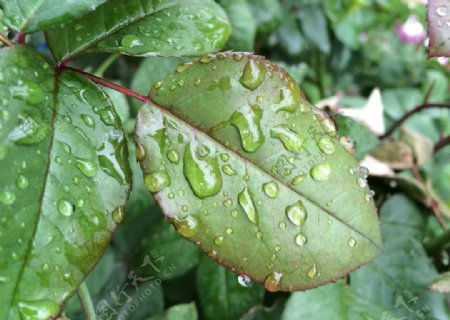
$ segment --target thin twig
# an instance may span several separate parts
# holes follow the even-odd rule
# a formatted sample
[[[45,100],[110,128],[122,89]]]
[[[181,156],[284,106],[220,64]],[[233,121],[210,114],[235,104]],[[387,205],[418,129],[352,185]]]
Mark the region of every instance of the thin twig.
[[[7,45],[7,46],[12,47],[13,45],[13,44],[6,36],[1,33],[0,34],[0,41]]]
[[[446,146],[449,145],[450,145],[450,134],[449,136],[443,137],[434,145],[434,153],[436,153]]]
[[[384,134],[379,138],[384,139],[388,137],[410,117],[414,114],[422,110],[432,108],[445,108],[450,109],[450,104],[448,103],[424,103],[415,107],[411,110],[407,112],[399,119],[395,122],[393,126],[388,129],[385,134]]]
[[[435,80],[433,80],[425,95],[422,103],[425,104],[429,102],[429,99],[434,89],[435,85]]]
[[[77,292],[82,308],[86,320],[96,320],[96,315],[95,310],[89,291],[85,282],[83,282],[79,287],[77,291]]]
[[[112,54],[106,59],[104,61],[97,69],[94,73],[96,76],[101,77],[103,76],[106,71],[116,60],[120,55],[119,53],[115,53],[113,54]]]

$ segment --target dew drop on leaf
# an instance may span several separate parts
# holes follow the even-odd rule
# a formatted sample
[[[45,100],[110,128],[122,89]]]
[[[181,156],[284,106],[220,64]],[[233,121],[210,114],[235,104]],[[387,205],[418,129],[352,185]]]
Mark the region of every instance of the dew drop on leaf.
[[[180,156],[178,152],[175,150],[169,150],[167,153],[167,157],[171,163],[178,164],[180,160]]]
[[[215,237],[213,241],[215,245],[220,246],[222,243],[224,238],[222,237],[224,236],[217,236],[219,237]]]
[[[298,226],[304,224],[307,218],[307,212],[301,200],[298,201],[292,205],[287,207],[285,211],[286,214],[289,220],[294,224]]]
[[[325,154],[330,155],[334,153],[335,151],[335,146],[333,141],[330,137],[326,136],[324,136],[320,138],[317,143],[319,149]]]
[[[324,162],[313,167],[310,172],[313,179],[319,181],[325,181],[329,179],[331,175],[331,166],[326,162]]]
[[[21,174],[17,177],[16,182],[16,186],[20,189],[22,190],[27,188],[29,184],[29,182],[27,178],[23,175]]]
[[[317,269],[315,264],[313,264],[313,265],[307,272],[307,276],[310,278],[312,278],[316,276],[317,274]]]
[[[238,201],[241,206],[246,214],[248,219],[253,223],[253,224],[258,225],[258,215],[256,209],[254,205],[252,196],[247,187],[246,187],[239,193],[238,197]]]
[[[11,205],[15,202],[16,198],[16,196],[14,192],[6,190],[0,192],[0,201],[3,205],[7,206]]]
[[[296,132],[294,130],[290,129],[288,125],[282,124],[271,129],[270,132],[271,137],[279,139],[283,144],[286,150],[294,153],[298,153],[301,151],[303,143],[305,139]]]
[[[283,274],[280,272],[273,272],[267,276],[265,280],[264,285],[267,291],[272,292],[276,292],[280,290],[281,286],[281,281],[283,277]]]
[[[300,246],[304,246],[307,242],[307,237],[302,233],[298,233],[295,239],[296,244]]]
[[[91,178],[94,177],[97,172],[98,168],[97,164],[91,161],[83,159],[77,159],[76,161],[76,165],[79,170],[87,177]]]
[[[131,48],[138,47],[143,45],[142,41],[136,36],[134,35],[126,35],[122,38],[121,43],[121,45],[126,48]]]
[[[260,86],[264,80],[266,75],[266,70],[264,64],[258,61],[252,59],[247,62],[244,68],[244,71],[240,79],[240,83],[247,89],[254,90]]]
[[[225,174],[229,176],[233,176],[237,174],[237,172],[230,166],[232,165],[227,164],[223,166],[222,165],[222,170]]]
[[[247,275],[243,274],[238,276],[238,283],[243,287],[249,287],[253,285],[253,283],[249,277]]]
[[[144,180],[144,182],[148,190],[153,193],[158,192],[162,190],[170,185],[170,178],[166,172],[164,171],[158,171],[145,175]]]
[[[263,189],[267,196],[271,198],[275,198],[278,196],[279,192],[279,188],[278,184],[274,181],[271,181],[263,184]]]
[[[61,198],[58,202],[57,207],[58,205],[58,211],[64,216],[68,217],[72,215],[74,211],[74,206],[69,201],[62,199]]]
[[[346,136],[342,136],[339,140],[340,144],[343,146],[346,151],[352,154],[354,153],[354,143],[352,139]]]
[[[200,229],[201,227],[201,223],[199,219],[194,216],[190,215],[189,215],[182,219],[174,219],[173,222],[175,226],[175,227],[180,234],[185,237],[188,238],[195,236]]]
[[[21,319],[28,320],[36,320],[53,318],[55,316],[60,312],[60,306],[56,303],[52,301],[48,300],[41,300],[37,301],[22,301],[17,304],[21,317]]]
[[[356,240],[354,238],[350,238],[348,241],[348,242],[349,247],[353,247],[352,248],[356,246]]]
[[[81,117],[81,118],[86,126],[90,127],[91,128],[95,128],[95,123],[92,117],[86,114],[82,114]]]
[[[303,173],[299,175],[292,179],[292,184],[294,185],[298,185],[303,181],[304,181],[307,176],[307,175]]]
[[[115,209],[112,213],[112,216],[113,220],[116,224],[120,224],[122,221],[124,217],[125,212],[124,207],[120,206],[119,207]]]

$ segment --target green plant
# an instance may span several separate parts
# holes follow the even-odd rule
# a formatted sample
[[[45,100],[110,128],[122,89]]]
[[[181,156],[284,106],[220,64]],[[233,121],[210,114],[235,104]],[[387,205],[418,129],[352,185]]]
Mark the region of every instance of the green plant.
[[[406,129],[389,141],[397,128],[420,111],[436,107],[448,110],[449,104],[435,101],[448,99],[448,75],[438,66],[427,69],[422,51],[401,61],[387,48],[368,48],[357,35],[371,25],[381,29],[394,21],[387,9],[376,16],[370,6],[360,2],[270,1],[157,0],[149,1],[92,0],[73,2],[0,0],[1,40],[5,47],[0,49],[0,284],[4,299],[0,305],[1,319],[49,319],[65,314],[76,319],[83,310],[87,319],[197,319],[193,291],[177,292],[178,287],[196,285],[203,317],[224,319],[247,318],[370,319],[405,314],[398,299],[421,301],[412,310],[419,317],[443,318],[448,314],[443,295],[420,291],[438,275],[422,245],[422,239],[437,234],[435,220],[447,227],[448,201],[443,195],[449,188],[447,181],[430,182],[440,164],[444,168],[448,153],[440,152],[430,165],[434,147],[428,139]],[[393,126],[379,137],[361,123],[339,114],[339,108],[318,109],[305,98],[316,102],[340,88],[350,87],[359,81],[361,93],[378,82],[392,106],[385,119]],[[436,139],[435,154],[450,142],[443,134],[449,130],[448,114],[437,114],[432,120],[423,118],[417,126]],[[369,171],[358,163],[370,153],[391,168],[405,171],[403,175],[386,174],[372,182],[379,193],[377,200],[367,182]],[[383,236],[384,252],[374,263],[352,273],[351,282],[340,280],[334,285],[287,296],[275,292],[307,290],[335,281],[381,254]],[[441,254],[448,243],[446,233],[427,243],[429,255]],[[264,289],[274,293],[272,310],[261,306]],[[288,71],[252,52],[255,44]],[[423,271],[422,277],[413,281],[407,271],[410,264]],[[422,70],[428,80],[424,100],[416,87],[422,80]],[[313,312],[323,299],[335,300],[320,314]],[[400,185],[403,192],[384,200],[391,192],[389,185]],[[347,95],[345,104],[352,106],[364,98]],[[439,291],[446,282],[445,274],[431,286]],[[438,218],[425,219],[417,202]],[[395,0],[389,10],[401,12],[406,6]],[[151,191],[165,218],[154,208],[147,189]],[[147,57],[135,73],[137,57]],[[380,231],[377,207],[386,226]],[[415,109],[403,110],[406,97]],[[392,78],[400,74],[403,82],[393,84]],[[81,306],[71,297],[77,290]],[[373,6],[390,6],[381,0]],[[375,31],[367,37],[385,36]],[[224,47],[235,51],[217,52]],[[216,265],[211,258],[232,271]],[[201,257],[198,248],[210,257]],[[360,68],[368,63],[374,68]],[[349,64],[352,54],[355,67]],[[311,308],[298,308],[311,303]]]

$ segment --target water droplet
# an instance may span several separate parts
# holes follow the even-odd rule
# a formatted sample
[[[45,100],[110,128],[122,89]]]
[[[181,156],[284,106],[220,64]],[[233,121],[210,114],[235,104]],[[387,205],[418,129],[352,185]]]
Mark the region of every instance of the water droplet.
[[[312,278],[316,276],[317,272],[316,266],[314,263],[313,265],[307,272],[307,276],[310,278]]]
[[[272,198],[276,198],[278,196],[279,192],[279,188],[278,184],[274,181],[269,181],[271,182],[264,183],[263,186],[264,191],[268,197]]]
[[[223,153],[219,155],[221,156],[220,157],[223,162],[228,162],[230,157],[227,153]]]
[[[167,157],[171,163],[178,164],[180,160],[180,156],[178,152],[175,150],[169,150],[167,153]]]
[[[126,35],[122,38],[121,43],[122,46],[126,48],[131,48],[136,47],[143,46],[143,44],[141,40],[135,35],[133,35],[129,34],[131,35]]]
[[[361,177],[365,179],[369,176],[369,172],[368,168],[361,166],[359,169],[359,173]]]
[[[0,201],[3,205],[7,206],[11,205],[15,202],[16,198],[15,193],[11,191],[5,190],[1,192],[0,193]]]
[[[168,198],[170,199],[174,199],[175,195],[171,192],[168,194]]]
[[[227,199],[223,201],[223,204],[225,207],[229,207],[233,205],[233,201],[231,199]]]
[[[447,15],[448,11],[447,7],[443,5],[441,6],[440,6],[436,9],[436,13],[441,17],[445,17]]]
[[[225,174],[229,176],[233,176],[237,174],[237,172],[230,166],[232,165],[227,164],[223,166],[222,165],[222,170]]]
[[[340,144],[343,146],[346,151],[352,154],[354,154],[354,144],[353,140],[349,137],[345,136],[342,136],[339,140]]]
[[[247,275],[243,274],[238,276],[238,283],[243,287],[248,287],[252,286],[253,282],[251,280]]]
[[[82,113],[81,118],[86,126],[90,127],[91,128],[95,128],[95,122],[93,118],[89,115],[85,114],[83,114]]]
[[[170,178],[168,174],[164,171],[159,171],[145,175],[144,180],[144,182],[148,190],[153,193],[158,192],[169,186],[170,186]]]
[[[219,237],[215,237],[214,240],[213,239],[215,245],[220,246],[222,244],[224,237],[222,236],[217,236]]]
[[[296,177],[292,179],[291,183],[294,185],[298,185],[303,181],[304,181],[307,176],[307,175],[303,173],[301,174]]]
[[[113,220],[116,224],[120,224],[122,221],[124,217],[125,212],[124,207],[120,206],[119,207],[115,209],[112,213],[112,216]]]
[[[286,223],[283,221],[279,223],[279,228],[283,230],[286,228]]]
[[[275,127],[270,130],[270,135],[272,138],[276,138],[280,140],[283,144],[286,149],[294,153],[298,153],[301,151],[303,143],[305,139],[296,132],[294,130],[290,129],[288,125],[282,124]]]
[[[58,211],[64,216],[68,217],[72,215],[74,211],[74,207],[73,204],[66,200],[62,199],[61,198],[58,202]]]
[[[232,228],[228,228],[230,227],[226,228],[226,231],[227,235],[231,235],[233,232]]]
[[[18,117],[19,123],[8,135],[9,140],[13,141],[17,145],[33,145],[41,142],[47,137],[50,132],[50,128],[48,123],[46,123],[42,117],[35,114],[33,116],[26,114],[19,114]]]
[[[266,75],[266,70],[264,64],[258,61],[252,59],[247,62],[244,68],[244,72],[240,79],[240,83],[245,87],[250,90],[254,90],[260,86],[264,80]]]
[[[365,200],[368,201],[372,200],[375,194],[375,192],[373,190],[369,190],[369,192],[365,194]]]
[[[325,181],[329,179],[331,175],[331,166],[326,162],[324,162],[313,167],[310,172],[311,176],[314,180],[321,181]]]
[[[58,315],[60,311],[60,306],[56,303],[52,301],[48,300],[41,300],[37,301],[22,301],[17,304],[20,314],[22,320],[31,320],[48,319],[52,319]]]
[[[361,177],[359,177],[357,181],[358,181],[358,185],[362,188],[366,187],[367,185],[367,180]]]
[[[305,222],[307,218],[307,211],[303,204],[304,203],[300,200],[290,206],[286,207],[285,212],[290,221],[294,224],[298,226],[303,225]]]
[[[304,246],[307,242],[307,237],[302,233],[298,233],[295,239],[295,242],[300,246]]]
[[[259,232],[256,232],[256,235],[259,240],[261,240],[263,237],[263,233],[261,231],[257,231]]]
[[[29,184],[29,182],[27,178],[23,175],[21,174],[17,177],[16,182],[16,186],[20,189],[22,190],[27,188]]]
[[[176,71],[179,73],[181,73],[187,70],[193,66],[193,63],[184,63],[186,64],[181,64],[176,67]]]
[[[76,161],[76,165],[81,172],[86,176],[92,178],[90,177],[94,177],[97,172],[98,168],[98,165],[95,163],[91,161],[82,159],[77,159]]]
[[[354,238],[350,238],[348,241],[349,248],[350,247],[352,248],[356,246],[356,240]]]
[[[274,248],[276,252],[278,252],[282,249],[281,248],[280,246],[275,246],[275,248]]]
[[[238,211],[235,209],[234,208],[231,212],[232,217],[235,218],[238,216]]]
[[[238,197],[238,201],[241,206],[246,214],[248,219],[253,223],[253,224],[258,225],[258,215],[255,207],[253,201],[252,196],[250,192],[246,186],[239,194]]]
[[[174,219],[173,222],[178,232],[183,236],[187,238],[189,238],[195,236],[200,229],[201,227],[201,223],[199,219],[194,216],[190,215],[189,215],[183,219]]]
[[[324,153],[328,155],[330,155],[334,153],[335,151],[335,146],[333,141],[331,137],[327,136],[323,136],[318,140],[317,144],[320,150]]]
[[[283,111],[290,112],[294,112],[299,104],[300,104],[301,96],[300,90],[297,84],[291,78],[288,83],[284,87],[280,89],[280,102],[273,106],[276,112]]]
[[[278,272],[273,272],[267,276],[265,280],[264,285],[267,291],[272,292],[276,292],[280,290],[281,286],[281,282],[283,275],[282,273]]]
[[[198,146],[195,142],[191,142],[186,146],[184,154],[184,174],[195,195],[201,199],[215,195],[222,189],[222,180],[218,160],[216,156],[209,155],[210,151],[207,146]]]
[[[182,204],[181,209],[183,212],[186,212],[190,209],[189,208],[187,205],[183,205]]]
[[[239,62],[243,60],[244,55],[240,53],[234,53],[233,55],[233,59],[237,62]]]
[[[201,79],[199,78],[197,78],[194,83],[196,87],[197,86],[198,87],[201,83]]]
[[[204,55],[206,56],[202,56],[199,61],[201,62],[199,63],[206,64],[212,61],[215,58],[211,55]]]

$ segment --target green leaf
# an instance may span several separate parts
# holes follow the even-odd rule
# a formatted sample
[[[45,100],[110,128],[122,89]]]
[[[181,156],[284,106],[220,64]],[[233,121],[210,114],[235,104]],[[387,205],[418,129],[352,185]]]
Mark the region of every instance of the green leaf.
[[[287,302],[281,318],[283,320],[295,320],[299,319],[318,320],[326,319],[343,320],[378,319],[386,319],[382,317],[384,310],[381,306],[375,304],[365,297],[357,294],[354,290],[343,281],[339,281],[334,284],[329,284],[320,288],[306,292],[299,292],[293,293]]]
[[[445,293],[449,293],[450,291],[450,272],[446,272],[441,274],[437,277],[437,278],[433,280],[429,287],[430,290],[437,292]]]
[[[247,0],[221,0],[220,3],[225,10],[230,20],[233,30],[230,38],[226,47],[236,51],[253,51],[256,33],[257,25],[256,21],[252,14],[252,12]]]
[[[257,23],[257,31],[262,34],[269,34],[278,27],[282,19],[282,8],[278,0],[247,0],[250,6]]]
[[[428,22],[429,26],[428,30],[430,39],[428,50],[429,57],[444,56],[450,57],[450,33],[448,25],[448,21],[450,17],[450,3],[446,0],[430,0],[428,6]]]
[[[73,22],[64,25],[47,32],[47,37],[51,51],[57,60],[66,60],[82,53],[103,52],[116,52],[136,56],[169,56],[200,55],[218,50],[224,46],[231,33],[231,28],[225,13],[221,7],[212,0],[171,0],[149,1],[131,0],[127,1],[117,0],[110,0],[96,10]],[[66,41],[61,41],[62,36]]]
[[[196,303],[190,303],[188,304],[179,304],[171,307],[167,309],[167,310],[164,315],[155,316],[147,320],[177,320],[181,319],[186,320],[197,320],[198,318],[197,310],[195,304]]]
[[[306,42],[304,36],[301,34],[297,19],[292,15],[288,12],[286,8],[283,8],[283,19],[279,27],[276,32],[279,38],[280,46],[285,53],[290,56],[296,56],[300,55],[306,46]]]
[[[258,286],[243,287],[238,282],[237,276],[233,273],[218,265],[211,260],[204,256],[201,261],[197,271],[197,290],[203,311],[206,319],[215,319],[219,320],[238,319],[248,310],[254,305],[262,302],[264,291],[262,287]]]
[[[350,284],[358,296],[367,298],[389,310],[389,316],[394,317],[410,316],[411,313],[408,308],[418,315],[423,313],[426,319],[447,319],[450,315],[447,308],[445,296],[437,293],[432,293],[426,289],[438,274],[435,268],[426,254],[421,241],[425,236],[426,217],[414,203],[403,195],[394,195],[386,201],[381,210],[383,249],[383,254],[371,264],[352,273]]]
[[[126,140],[118,117],[105,93],[87,80],[76,75],[64,73],[55,78],[54,71],[37,53],[23,46],[2,49],[0,53],[0,113],[1,117],[0,136],[0,207],[3,221],[0,227],[0,253],[2,294],[3,300],[0,306],[0,318],[18,319],[20,312],[22,318],[34,319],[38,316],[44,318],[58,314],[60,307],[69,297],[102,255],[123,215],[123,211],[130,185],[130,178]]]
[[[248,275],[255,282],[264,283],[269,290],[305,289],[315,287],[342,276],[378,255],[381,247],[378,222],[374,204],[370,198],[364,171],[359,172],[357,163],[343,137],[341,144],[332,120],[310,105],[302,96],[298,87],[286,72],[260,57],[241,53],[221,53],[201,58],[155,84],[150,94],[151,99],[160,106],[144,105],[138,115],[135,137],[146,184],[165,214],[182,234],[220,263],[231,268],[235,273]]]
[[[325,53],[329,53],[331,48],[328,32],[328,25],[325,14],[322,9],[318,6],[309,6],[301,8],[298,13],[298,17],[303,31],[305,35],[311,43],[321,51]]]
[[[55,0],[0,0],[0,6],[4,11],[4,15],[3,22],[13,30],[28,33],[45,30],[67,22],[88,12],[96,9],[96,7],[107,1],[105,0],[89,0],[77,1]]]
[[[273,305],[269,308],[262,305],[257,305],[250,309],[246,314],[241,317],[241,320],[279,320],[283,311],[285,304],[284,304],[286,299],[277,299]]]

